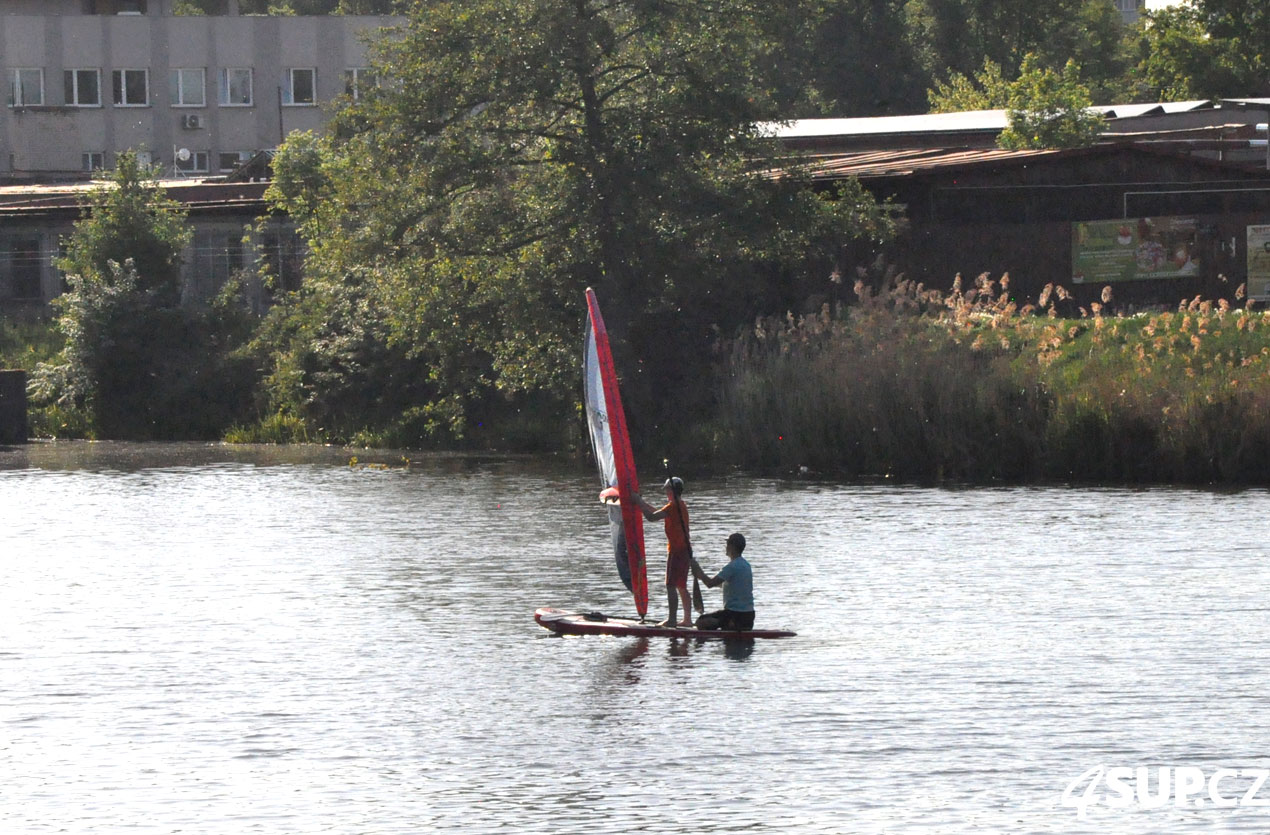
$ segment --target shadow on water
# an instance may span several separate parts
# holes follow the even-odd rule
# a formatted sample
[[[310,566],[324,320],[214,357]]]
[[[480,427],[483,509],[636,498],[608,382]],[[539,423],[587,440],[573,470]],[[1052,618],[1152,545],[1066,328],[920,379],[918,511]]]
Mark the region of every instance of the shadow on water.
[[[747,661],[753,653],[756,643],[753,639],[737,638],[725,638],[721,640],[699,638],[691,636],[669,638],[668,656],[676,658],[687,657],[695,653],[722,651],[723,656],[734,661]]]

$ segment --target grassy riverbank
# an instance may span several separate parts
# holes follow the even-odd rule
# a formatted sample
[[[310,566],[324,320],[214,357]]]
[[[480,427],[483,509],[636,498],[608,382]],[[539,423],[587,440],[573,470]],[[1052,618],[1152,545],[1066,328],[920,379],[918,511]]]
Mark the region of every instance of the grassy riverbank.
[[[1270,483],[1270,319],[1258,311],[1194,299],[1171,311],[1122,316],[1107,315],[1111,305],[1095,307],[1076,320],[1047,315],[1068,300],[1060,288],[1021,310],[997,284],[982,277],[974,290],[940,294],[903,282],[882,295],[863,293],[861,304],[835,314],[760,321],[752,333],[733,343],[723,372],[721,413],[713,439],[718,459],[767,471],[813,470],[848,477],[887,476],[908,479],[1062,479],[1121,482]]]

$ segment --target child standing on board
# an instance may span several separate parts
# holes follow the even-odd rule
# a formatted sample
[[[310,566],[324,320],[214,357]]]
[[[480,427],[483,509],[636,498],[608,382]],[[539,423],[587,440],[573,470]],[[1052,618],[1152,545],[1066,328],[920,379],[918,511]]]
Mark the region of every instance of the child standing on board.
[[[666,582],[669,611],[669,617],[659,625],[687,627],[692,627],[692,611],[687,585],[691,553],[688,510],[681,497],[684,487],[682,479],[673,476],[664,483],[667,504],[656,510],[636,493],[635,498],[648,521],[663,520],[668,543]],[[677,605],[681,600],[683,607],[683,620],[677,622]]]

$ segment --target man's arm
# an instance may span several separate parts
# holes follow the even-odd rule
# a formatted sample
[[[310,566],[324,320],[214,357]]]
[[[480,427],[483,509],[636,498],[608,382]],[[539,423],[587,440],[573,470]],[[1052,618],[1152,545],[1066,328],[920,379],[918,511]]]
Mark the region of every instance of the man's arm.
[[[722,581],[721,575],[717,575],[713,578],[708,577],[695,558],[693,556],[690,560],[690,567],[694,576],[699,582],[704,583],[707,587],[712,588],[722,585]]]

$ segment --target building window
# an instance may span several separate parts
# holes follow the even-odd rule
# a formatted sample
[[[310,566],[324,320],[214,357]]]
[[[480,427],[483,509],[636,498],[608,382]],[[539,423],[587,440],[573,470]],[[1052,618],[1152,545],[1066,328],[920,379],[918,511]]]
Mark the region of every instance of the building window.
[[[82,155],[82,170],[92,173],[103,171],[105,168],[105,152],[84,152]]]
[[[259,251],[260,259],[259,270],[261,274],[271,278],[267,285],[271,293],[296,291],[300,288],[305,252],[303,244],[297,233],[291,228],[274,228],[266,231],[262,238]]]
[[[231,172],[237,168],[240,164],[250,159],[254,156],[254,152],[250,151],[239,151],[235,152],[220,152],[218,155],[218,169],[222,172]]]
[[[205,71],[201,68],[182,68],[170,70],[170,98],[172,106],[185,107],[205,106]]]
[[[293,68],[285,71],[282,93],[282,104],[294,106],[312,105],[316,103],[315,84],[315,69]]]
[[[148,70],[141,69],[112,70],[112,93],[114,105],[124,107],[144,106],[148,105]]]
[[[10,101],[11,106],[40,106],[44,104],[43,76],[43,70],[38,68],[18,68],[13,71]]]
[[[8,248],[12,298],[18,299],[38,299],[42,297],[41,288],[41,271],[42,260],[38,240],[34,239],[11,240]]]
[[[207,173],[209,169],[209,151],[192,151],[182,148],[175,154],[175,167],[176,171],[183,174],[194,173]]]
[[[344,74],[345,82],[345,94],[355,101],[359,101],[369,90],[378,84],[377,74],[369,68],[360,67],[346,69]]]
[[[219,96],[219,103],[224,106],[249,106],[253,104],[252,85],[252,68],[221,68],[220,73]]]
[[[64,71],[64,83],[65,103],[70,106],[89,107],[101,107],[100,82],[100,71],[96,69],[71,69]]]

